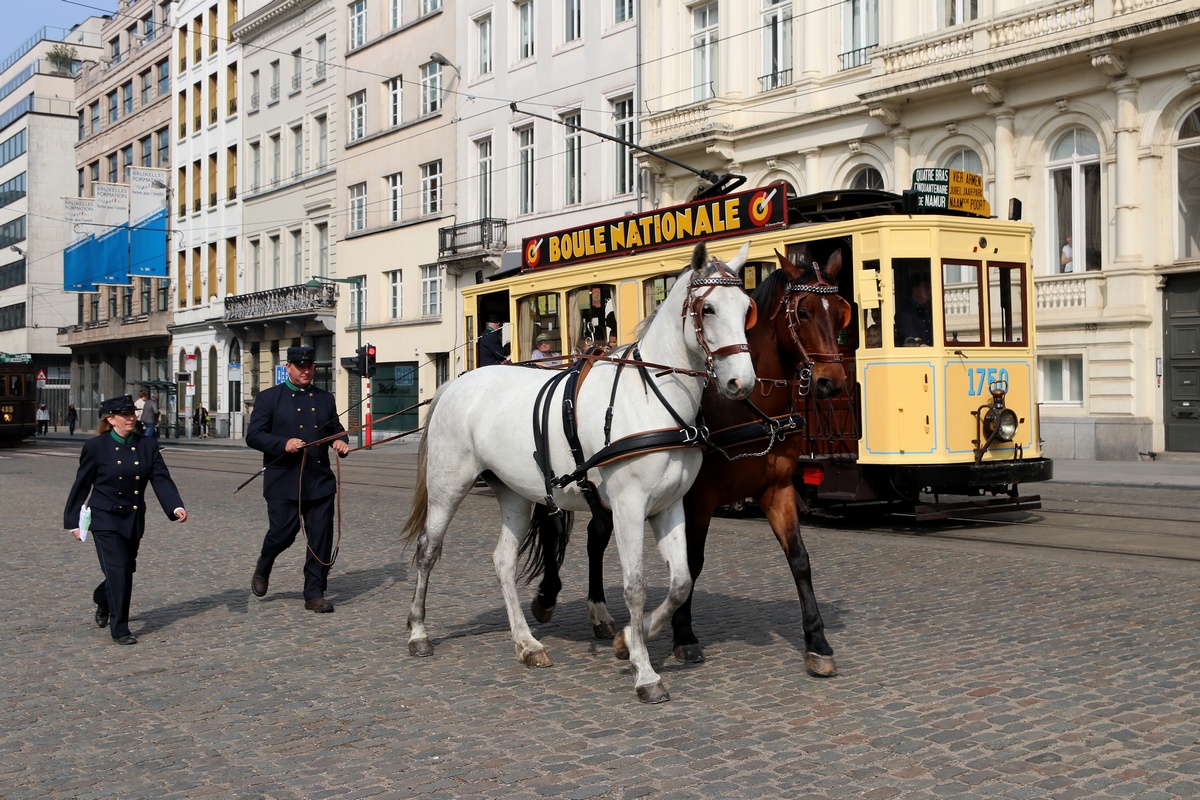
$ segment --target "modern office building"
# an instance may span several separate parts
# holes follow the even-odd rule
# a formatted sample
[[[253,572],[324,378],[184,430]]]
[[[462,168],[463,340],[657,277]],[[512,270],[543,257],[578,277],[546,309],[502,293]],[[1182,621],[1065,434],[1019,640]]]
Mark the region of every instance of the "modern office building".
[[[69,30],[45,27],[33,32],[27,40],[0,61],[0,353],[29,356],[47,375],[40,397],[50,409],[52,424],[61,424],[68,403],[80,401],[71,395],[70,352],[59,339],[58,330],[79,321],[78,298],[63,291],[62,253],[64,246],[63,197],[77,195],[74,147],[79,136],[75,99],[75,76],[84,62],[100,58],[102,17],[91,17]]]

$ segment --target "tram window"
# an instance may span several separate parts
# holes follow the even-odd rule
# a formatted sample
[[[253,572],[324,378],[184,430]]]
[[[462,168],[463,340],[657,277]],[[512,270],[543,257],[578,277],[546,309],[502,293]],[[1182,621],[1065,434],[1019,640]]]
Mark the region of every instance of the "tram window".
[[[935,306],[931,303],[932,293],[929,259],[893,259],[893,280],[895,295],[894,337],[896,346],[931,346],[933,342]]]
[[[647,310],[647,316],[655,310],[663,303],[674,284],[677,276],[675,274],[647,279],[643,284],[645,293],[644,306]]]
[[[9,396],[14,397],[20,397],[23,395],[22,384],[22,376],[18,374],[10,375]]]
[[[988,265],[988,303],[990,323],[990,344],[995,345],[1019,345],[1027,342],[1025,298],[1025,270],[1023,264],[1004,264],[993,262]]]
[[[616,319],[615,294],[614,287],[610,285],[595,285],[582,287],[568,294],[569,323],[574,338],[571,344],[579,352],[584,352],[594,346],[607,347],[610,343],[610,337],[619,337]]]
[[[536,348],[537,337],[544,335],[549,337],[552,351],[562,353],[563,338],[558,294],[544,293],[519,298],[517,302],[518,310],[517,328],[515,336],[518,353],[514,354],[513,360],[527,360]]]
[[[744,284],[744,289],[748,292],[752,291],[756,288],[774,272],[779,268],[778,261],[764,262],[755,262],[747,262],[742,273]]]
[[[981,265],[977,262],[960,262],[944,260],[942,264],[943,282],[943,307],[945,335],[945,344],[950,347],[961,345],[979,345],[983,343],[982,326],[982,310],[979,284]]]
[[[882,327],[879,321],[879,309],[863,309],[863,326],[865,333],[865,347],[869,349],[874,349],[882,347]]]

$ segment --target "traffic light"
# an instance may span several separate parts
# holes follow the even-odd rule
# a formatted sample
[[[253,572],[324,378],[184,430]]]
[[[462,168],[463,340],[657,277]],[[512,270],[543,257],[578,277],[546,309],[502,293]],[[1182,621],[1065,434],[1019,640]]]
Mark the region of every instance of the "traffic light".
[[[359,346],[356,351],[356,357],[354,363],[354,370],[360,377],[366,375],[367,363],[367,346]]]
[[[362,374],[368,377],[373,377],[376,373],[376,361],[377,349],[375,345],[368,343],[365,347],[365,369]]]

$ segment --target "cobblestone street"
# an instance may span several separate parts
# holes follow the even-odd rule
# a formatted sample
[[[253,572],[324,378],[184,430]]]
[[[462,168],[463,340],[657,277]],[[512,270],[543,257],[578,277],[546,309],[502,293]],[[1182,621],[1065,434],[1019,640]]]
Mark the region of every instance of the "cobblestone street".
[[[778,545],[763,520],[716,519],[695,601],[696,625],[709,661],[685,667],[671,658],[669,638],[651,644],[651,655],[673,698],[662,707],[638,704],[629,668],[592,636],[587,616],[583,525],[578,524],[565,567],[563,599],[552,622],[534,628],[555,664],[535,671],[517,664],[491,562],[497,524],[493,499],[474,494],[463,504],[431,583],[428,619],[435,656],[419,660],[407,655],[405,622],[412,591],[410,557],[398,541],[410,496],[394,489],[346,488],[341,553],[330,579],[331,616],[303,611],[300,544],[279,559],[266,598],[253,598],[248,585],[267,517],[257,482],[236,495],[231,490],[258,467],[250,453],[240,474],[198,469],[191,451],[174,447],[165,454],[192,517],[186,525],[169,525],[154,503],[138,563],[130,625],[140,644],[119,648],[92,621],[91,591],[101,577],[92,543],[78,544],[59,528],[62,504],[76,466],[77,450],[6,453],[0,460],[0,545],[6,555],[10,592],[0,626],[10,671],[3,685],[0,798],[635,798],[1133,798],[1159,800],[1200,797],[1200,580],[1186,570],[1120,566],[1038,552],[825,529],[807,531],[816,588],[841,674],[823,681],[806,675],[797,596]],[[615,547],[607,555],[608,596],[614,616],[624,619]],[[663,599],[664,567],[647,543],[652,603]],[[383,472],[391,467],[385,452],[352,457]]]

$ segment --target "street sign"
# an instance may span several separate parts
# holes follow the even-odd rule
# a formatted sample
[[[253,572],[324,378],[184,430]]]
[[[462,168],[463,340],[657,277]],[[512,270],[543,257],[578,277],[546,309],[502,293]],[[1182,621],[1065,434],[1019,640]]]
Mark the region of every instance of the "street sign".
[[[14,354],[0,352],[0,363],[31,363],[32,357],[30,353]]]
[[[276,365],[275,370],[275,384],[278,385],[284,383],[287,379],[286,365]]]
[[[945,168],[922,168],[912,171],[912,189],[916,196],[916,208],[917,212],[934,213],[943,210],[959,211],[982,217],[991,217],[990,205],[984,196],[984,184],[982,176],[975,173]]]

